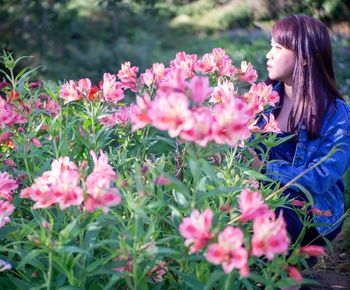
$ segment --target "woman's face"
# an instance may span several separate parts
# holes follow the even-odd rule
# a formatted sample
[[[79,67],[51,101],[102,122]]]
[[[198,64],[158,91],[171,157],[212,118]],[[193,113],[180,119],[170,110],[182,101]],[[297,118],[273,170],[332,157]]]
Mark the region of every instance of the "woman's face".
[[[271,43],[271,47],[270,51],[266,54],[267,62],[267,69],[269,78],[273,80],[281,81],[289,85],[293,84],[292,83],[293,75],[296,59],[295,53],[293,51],[286,48],[276,42],[272,38]]]

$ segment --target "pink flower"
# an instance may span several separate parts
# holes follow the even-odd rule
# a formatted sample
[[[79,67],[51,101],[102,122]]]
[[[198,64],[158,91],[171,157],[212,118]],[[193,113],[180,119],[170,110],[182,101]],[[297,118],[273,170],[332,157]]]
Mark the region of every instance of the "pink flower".
[[[41,148],[41,144],[38,138],[32,138],[32,142],[34,146],[39,148],[40,146]]]
[[[298,207],[303,207],[306,203],[306,202],[295,199],[291,201],[291,204]]]
[[[1,197],[10,201],[12,200],[12,191],[18,188],[18,184],[14,179],[10,178],[10,175],[6,172],[0,172],[0,197]]]
[[[155,181],[155,184],[158,185],[166,185],[170,184],[170,180],[167,178],[162,176],[158,176]]]
[[[156,85],[160,84],[158,83],[166,79],[166,76],[169,70],[169,68],[165,68],[164,64],[160,63],[154,63],[152,66],[152,70],[154,74]]]
[[[218,239],[218,243],[216,243],[209,245],[205,256],[208,261],[216,265],[221,264],[223,268],[225,273],[229,273],[236,268],[243,271],[240,271],[241,275],[245,277],[249,275],[248,258],[248,254],[247,250],[243,246],[243,233],[241,229],[230,226],[228,226],[219,234]]]
[[[179,231],[181,235],[186,239],[185,246],[191,246],[190,253],[194,253],[199,251],[204,248],[207,243],[212,237],[210,230],[213,214],[211,210],[208,208],[201,214],[197,209],[193,209],[190,217],[185,217],[179,227]]]
[[[65,100],[64,102],[65,104],[72,101],[79,100],[83,97],[79,93],[77,87],[74,81],[72,80],[70,80],[62,85],[59,95],[61,98]]]
[[[169,70],[168,71],[165,80],[159,83],[159,86],[157,91],[157,95],[168,96],[166,95],[173,92],[178,93],[185,93],[185,88],[187,84],[186,81],[186,73],[183,69],[177,68],[173,68]]]
[[[308,245],[300,248],[300,253],[303,254],[310,256],[322,256],[326,255],[326,253],[324,247],[315,245]]]
[[[214,103],[223,103],[235,97],[235,89],[233,83],[229,81],[225,81],[221,83],[216,87],[215,87],[211,98],[209,102]]]
[[[5,161],[4,159],[4,163],[8,166],[11,167],[15,167],[16,165],[16,163],[11,159],[6,159]]]
[[[81,97],[83,99],[88,99],[90,94],[91,88],[91,83],[90,79],[86,78],[84,79],[80,79],[77,83],[77,89],[78,93]]]
[[[332,214],[330,210],[325,210],[323,211],[316,208],[311,208],[310,211],[312,213],[319,216],[324,216],[328,217],[333,215]]]
[[[118,77],[121,81],[123,85],[122,87],[125,88],[130,88],[133,92],[137,92],[136,85],[136,79],[139,68],[135,66],[131,67],[130,64],[130,62],[125,62],[125,63],[121,65],[121,69],[119,71],[117,75]]]
[[[151,276],[154,281],[154,282],[159,283],[163,280],[164,276],[167,274],[168,270],[168,266],[164,261],[160,260],[158,264],[151,269],[147,274],[149,276]]]
[[[215,122],[212,127],[212,135],[215,142],[219,144],[223,144],[225,143],[231,146],[235,146],[239,140],[243,140],[247,138],[252,134],[248,127],[249,120],[251,119],[252,115],[248,105],[239,98],[233,98],[228,101],[224,103],[215,105],[213,114],[215,117]]]
[[[192,110],[192,125],[189,129],[185,129],[180,132],[180,137],[184,140],[188,141],[192,141],[204,147],[212,140],[212,128],[215,121],[214,117],[210,108],[202,106],[203,107],[197,107]]]
[[[43,82],[39,80],[40,81],[34,82],[29,83],[29,88],[32,89],[37,89],[42,87],[43,86]]]
[[[46,103],[44,107],[48,111],[51,116],[54,116],[58,114],[60,110],[60,106],[57,102],[50,98],[48,98]]]
[[[34,183],[30,187],[26,188],[21,191],[21,198],[29,198],[36,202],[32,208],[47,208],[58,202],[61,210],[72,205],[79,206],[84,200],[83,190],[79,187],[80,177],[77,167],[74,163],[70,161],[68,157],[62,157],[57,160],[52,161],[51,170],[44,172],[42,176],[36,178]]]
[[[275,254],[285,254],[288,249],[289,241],[286,229],[286,225],[282,215],[281,213],[278,218],[273,217],[261,216],[254,219],[253,228],[254,233],[252,239],[252,255],[256,256],[260,256],[264,255],[270,260],[272,260]]]
[[[130,118],[130,108],[128,107],[119,107],[119,111],[108,115],[99,117],[99,123],[105,126],[113,126],[117,125],[126,126]]]
[[[186,54],[186,52],[182,51],[183,52],[178,52],[175,59],[170,62],[170,68],[173,69],[180,69],[184,71],[185,73],[185,78],[190,78],[194,76],[195,70],[195,66],[197,59],[197,55],[193,54]]]
[[[14,209],[14,206],[10,203],[8,201],[0,200],[0,228],[4,226],[7,222],[10,222],[10,220],[9,216],[13,213]]]
[[[130,109],[131,111],[130,119],[132,126],[132,131],[135,131],[146,126],[146,125],[151,124],[151,118],[149,113],[151,109],[152,105],[149,94],[145,93],[143,98],[139,96],[136,96],[136,104],[131,105]]]
[[[258,113],[263,111],[265,106],[268,105],[275,106],[275,105],[279,100],[279,96],[277,92],[273,90],[272,84],[267,86],[264,82],[261,82],[257,84],[252,84],[251,88],[250,88],[249,92],[245,93],[244,97],[248,103],[252,106],[254,113],[254,115]]]
[[[102,208],[104,212],[108,212],[108,207],[118,205],[121,201],[121,197],[117,188],[110,188],[110,183],[118,178],[112,167],[108,163],[108,159],[106,155],[101,151],[99,159],[97,157],[94,151],[89,151],[93,159],[95,167],[91,174],[86,178],[86,186],[89,197],[85,204],[87,211],[91,212],[98,208]]]
[[[152,105],[149,115],[152,121],[152,125],[157,128],[161,130],[167,130],[170,137],[174,138],[178,136],[182,130],[190,129],[193,124],[193,121],[191,117],[191,112],[189,108],[188,100],[186,95],[182,93],[169,93],[166,97],[165,95],[157,96]]]
[[[155,77],[152,69],[147,69],[145,72],[140,75],[141,83],[146,85],[146,86],[150,88],[154,83],[155,81]]]
[[[239,207],[242,213],[240,217],[240,221],[246,221],[251,220],[257,217],[262,216],[270,215],[271,211],[267,205],[263,201],[261,193],[257,191],[253,191],[249,188],[244,188],[238,198],[238,201]]]
[[[292,278],[296,281],[299,282],[303,280],[303,276],[301,274],[298,270],[298,269],[292,266],[288,266],[287,270],[288,274],[288,276]]]
[[[204,74],[212,73],[217,72],[219,76],[234,76],[236,73],[237,69],[232,65],[232,61],[228,55],[226,55],[226,53],[224,49],[220,48],[214,48],[211,53],[205,54],[202,59],[197,62],[196,67],[196,68]]]
[[[159,82],[166,80],[166,77],[169,70],[168,68],[165,68],[164,64],[160,63],[154,63],[150,69],[147,69],[145,73],[141,74],[140,79],[141,79],[141,83],[146,85],[146,86],[150,88],[153,86],[154,88],[158,87]]]
[[[258,75],[257,76],[257,71],[253,69],[253,66],[249,63],[245,61],[242,61],[241,64],[241,68],[238,70],[240,74],[239,76],[239,80],[242,81],[250,83],[254,83],[257,79]]]
[[[1,133],[0,136],[0,144],[4,143],[10,139],[11,138],[13,134],[10,132],[3,132],[5,133]]]
[[[267,118],[264,113],[263,115],[262,113],[263,118],[266,120],[266,124],[264,125],[262,130],[260,131],[263,133],[271,132],[276,133],[281,133],[281,130],[280,130],[276,121],[273,114],[271,113],[269,116],[269,121]]]
[[[128,272],[132,273],[133,269],[133,260],[131,256],[121,256],[116,258],[115,259],[114,257],[113,262],[125,261],[127,265],[118,267],[111,269],[114,271],[120,272],[121,273]]]
[[[102,96],[103,94],[101,101],[107,102],[116,103],[124,98],[124,92],[122,89],[123,85],[121,82],[117,82],[116,80],[116,76],[108,73],[104,73],[103,77],[103,81],[99,84],[102,91]]]
[[[190,81],[188,85],[187,85],[191,92],[191,97],[193,101],[199,105],[201,105],[205,100],[209,98],[213,91],[213,88],[210,87],[209,80],[207,77],[204,77],[194,76]]]

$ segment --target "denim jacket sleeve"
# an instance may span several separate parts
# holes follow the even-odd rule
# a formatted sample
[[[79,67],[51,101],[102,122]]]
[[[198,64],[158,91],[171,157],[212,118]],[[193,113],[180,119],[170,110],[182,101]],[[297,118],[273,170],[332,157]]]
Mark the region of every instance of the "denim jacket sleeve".
[[[350,162],[350,111],[349,106],[342,101],[337,101],[336,111],[331,117],[327,114],[320,133],[320,137],[315,141],[307,141],[306,138],[299,138],[294,158],[293,164],[283,161],[272,162],[267,165],[266,170],[266,174],[271,178],[279,181],[284,185],[319,161],[330,152],[333,147],[337,146],[338,150],[330,157],[319,165],[303,175],[295,183],[302,185],[314,194],[323,194],[338,182],[348,167]]]

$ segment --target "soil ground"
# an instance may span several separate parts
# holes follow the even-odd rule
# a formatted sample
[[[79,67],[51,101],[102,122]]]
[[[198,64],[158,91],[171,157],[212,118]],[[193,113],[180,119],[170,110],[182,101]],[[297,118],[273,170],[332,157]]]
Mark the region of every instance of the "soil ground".
[[[350,239],[349,235],[346,237],[343,230],[332,243],[334,247],[333,253],[329,253],[326,257],[321,258],[317,264],[313,266],[311,270],[302,272],[303,276],[310,278],[316,281],[320,285],[307,286],[307,289],[321,289],[350,290],[350,255],[349,250],[345,251],[344,247],[344,243],[345,239]]]

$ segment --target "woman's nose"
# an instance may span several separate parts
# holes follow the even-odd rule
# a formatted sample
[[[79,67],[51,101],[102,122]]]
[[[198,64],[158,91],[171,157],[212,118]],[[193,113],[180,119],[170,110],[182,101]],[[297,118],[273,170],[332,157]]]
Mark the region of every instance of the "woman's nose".
[[[271,49],[267,52],[266,57],[268,59],[272,58],[271,57],[271,50],[273,49]]]

